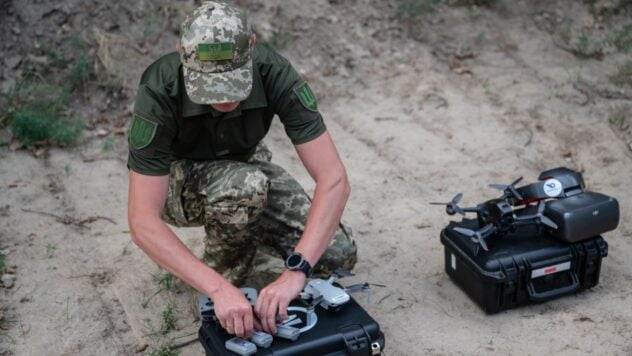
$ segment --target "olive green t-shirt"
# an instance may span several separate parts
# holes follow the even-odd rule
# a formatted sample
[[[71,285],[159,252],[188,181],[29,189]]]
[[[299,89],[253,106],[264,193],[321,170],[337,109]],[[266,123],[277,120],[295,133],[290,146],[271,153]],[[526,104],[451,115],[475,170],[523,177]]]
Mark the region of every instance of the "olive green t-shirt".
[[[191,102],[186,94],[179,55],[175,52],[164,56],[149,66],[142,75],[137,95],[130,129],[128,167],[136,172],[147,175],[168,175],[171,162],[180,159],[188,159],[197,161],[226,159],[245,160],[268,132],[274,115],[278,115],[292,144],[301,144],[317,138],[325,131],[325,125],[317,107],[316,100],[308,86],[285,58],[264,46],[256,45],[253,52],[253,88],[248,98],[231,113],[220,113],[208,105],[202,105]]]

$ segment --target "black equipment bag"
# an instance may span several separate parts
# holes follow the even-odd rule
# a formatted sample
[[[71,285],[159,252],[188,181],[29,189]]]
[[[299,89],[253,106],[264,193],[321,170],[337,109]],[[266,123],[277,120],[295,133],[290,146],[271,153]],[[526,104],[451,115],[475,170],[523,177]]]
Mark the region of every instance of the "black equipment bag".
[[[536,226],[523,226],[516,231],[503,236],[491,236],[486,239],[490,251],[484,251],[477,242],[453,230],[457,226],[475,230],[479,228],[477,221],[464,218],[462,222],[451,222],[441,233],[441,241],[445,248],[445,270],[454,282],[461,288],[484,310],[490,314],[525,304],[540,302],[593,287],[598,283],[602,259],[608,255],[608,245],[600,235],[575,243],[568,243],[560,241],[545,233]]]
[[[278,356],[358,356],[379,355],[385,346],[385,340],[378,324],[352,297],[349,302],[341,306],[338,311],[326,310],[319,306],[315,308],[318,318],[318,322],[312,329],[301,334],[297,341],[292,341],[276,337],[269,348],[258,348],[255,355]],[[235,336],[229,334],[220,326],[218,322],[210,318],[205,318],[199,331],[199,338],[206,351],[207,356],[238,355],[225,348],[225,342]],[[291,306],[305,306],[296,300]]]

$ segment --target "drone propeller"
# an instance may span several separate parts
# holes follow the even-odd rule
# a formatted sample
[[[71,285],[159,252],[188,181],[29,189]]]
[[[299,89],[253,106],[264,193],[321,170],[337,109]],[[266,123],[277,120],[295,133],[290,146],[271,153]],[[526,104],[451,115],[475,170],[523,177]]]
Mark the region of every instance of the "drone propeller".
[[[543,214],[544,210],[545,210],[546,204],[542,199],[538,205],[537,213],[535,214],[519,216],[516,216],[515,219],[520,221],[521,220],[535,219],[536,222],[541,223],[550,227],[554,229],[558,229],[558,225],[549,218]]]
[[[515,181],[508,185],[502,184],[489,184],[488,186],[491,188],[501,190],[505,192],[506,195],[508,191],[509,192],[519,200],[523,200],[523,196],[519,193],[515,187],[516,184],[520,182],[523,178],[524,177],[519,177],[519,178],[515,180]]]
[[[332,274],[332,275],[336,275],[339,279],[340,278],[351,276],[355,276],[354,275],[350,270],[340,269],[336,269]]]
[[[367,294],[367,302],[370,303],[371,291],[371,286],[380,287],[386,287],[386,285],[376,284],[370,284],[367,282],[363,283],[361,283],[352,285],[345,288],[345,292],[351,293],[362,292]]]
[[[457,193],[459,194],[455,195],[451,201],[447,203],[435,202],[430,202],[431,205],[445,205],[446,207],[446,211],[449,215],[453,215],[456,213],[458,213],[464,216],[465,216],[465,212],[462,208],[458,206],[458,203],[461,199],[463,195],[462,193]]]
[[[371,288],[371,286],[380,287],[386,287],[385,285],[377,284],[370,284],[367,282],[363,283],[361,283],[352,285],[345,288],[346,291],[350,293],[361,292],[368,292]]]
[[[454,227],[454,230],[466,236],[476,238],[478,242],[485,251],[489,251],[485,238],[497,230],[493,224],[489,224],[476,231],[465,228],[458,227]]]

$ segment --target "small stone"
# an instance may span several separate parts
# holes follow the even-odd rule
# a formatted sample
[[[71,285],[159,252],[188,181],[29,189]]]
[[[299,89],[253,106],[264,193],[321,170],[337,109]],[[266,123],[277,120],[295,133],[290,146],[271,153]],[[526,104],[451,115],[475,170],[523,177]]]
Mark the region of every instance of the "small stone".
[[[1,279],[3,284],[5,288],[9,289],[13,287],[15,279],[16,279],[15,275],[8,274],[4,274]]]
[[[135,353],[139,353],[143,352],[147,349],[149,345],[147,344],[141,344],[136,347]]]
[[[13,69],[17,67],[21,62],[22,60],[22,56],[18,55],[13,55],[15,56],[12,56],[5,58],[5,63],[9,69]]]

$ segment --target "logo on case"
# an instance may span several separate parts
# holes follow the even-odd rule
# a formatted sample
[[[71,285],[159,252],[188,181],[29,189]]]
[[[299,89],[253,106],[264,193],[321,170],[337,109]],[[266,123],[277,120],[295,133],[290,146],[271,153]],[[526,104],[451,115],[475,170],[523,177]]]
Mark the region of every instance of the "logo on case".
[[[560,195],[562,191],[562,187],[561,182],[556,179],[549,179],[545,181],[543,188],[546,195],[550,197],[556,197]]]

